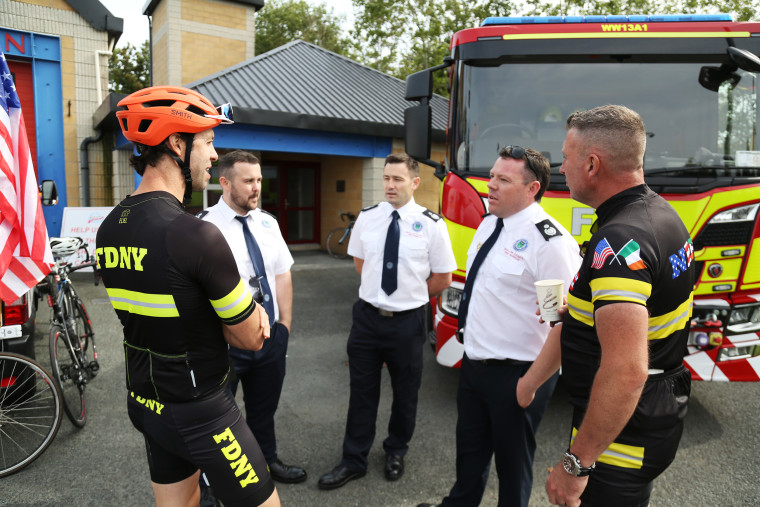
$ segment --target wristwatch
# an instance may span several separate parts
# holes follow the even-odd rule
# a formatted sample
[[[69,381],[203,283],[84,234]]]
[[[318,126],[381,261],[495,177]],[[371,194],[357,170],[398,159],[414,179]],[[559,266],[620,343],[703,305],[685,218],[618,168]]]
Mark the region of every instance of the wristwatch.
[[[594,463],[589,467],[584,467],[582,466],[579,458],[571,452],[569,448],[568,448],[564,455],[562,463],[564,468],[567,473],[573,476],[580,477],[588,476],[592,470],[594,470],[596,463]]]

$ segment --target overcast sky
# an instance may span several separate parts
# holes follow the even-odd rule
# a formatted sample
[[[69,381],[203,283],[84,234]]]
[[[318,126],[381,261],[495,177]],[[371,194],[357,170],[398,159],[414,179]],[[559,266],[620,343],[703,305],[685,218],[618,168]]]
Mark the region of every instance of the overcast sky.
[[[99,0],[113,15],[124,19],[124,24],[123,33],[118,42],[116,47],[122,47],[129,43],[138,48],[143,42],[149,38],[148,18],[142,14],[142,10],[146,3],[146,0]],[[351,0],[325,0],[324,2],[317,0],[307,0],[308,3],[315,4],[325,3],[328,7],[333,9],[333,13],[337,15],[342,15],[350,20],[352,17],[352,5]]]

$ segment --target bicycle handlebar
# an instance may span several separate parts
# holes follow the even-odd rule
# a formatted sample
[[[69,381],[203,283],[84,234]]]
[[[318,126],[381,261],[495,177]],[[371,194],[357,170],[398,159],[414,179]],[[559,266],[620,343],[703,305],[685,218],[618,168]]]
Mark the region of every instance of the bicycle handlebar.
[[[340,214],[341,219],[343,222],[345,218],[348,218],[350,222],[351,221],[355,221],[356,217],[357,216],[352,213],[348,212],[344,212]]]

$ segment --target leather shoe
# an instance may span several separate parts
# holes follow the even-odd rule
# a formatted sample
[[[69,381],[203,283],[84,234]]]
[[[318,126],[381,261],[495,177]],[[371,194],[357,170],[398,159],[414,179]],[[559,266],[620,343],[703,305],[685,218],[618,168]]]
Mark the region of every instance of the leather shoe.
[[[390,481],[394,481],[400,479],[404,472],[404,461],[403,456],[399,455],[389,454],[386,456],[385,473],[385,478]]]
[[[357,471],[351,470],[342,465],[338,465],[330,472],[321,477],[318,482],[318,488],[326,490],[335,489],[341,487],[351,480],[357,479],[366,475],[366,471]]]
[[[270,473],[273,480],[284,483],[299,483],[305,481],[307,478],[307,472],[302,468],[285,464],[280,460],[278,459],[268,465]]]

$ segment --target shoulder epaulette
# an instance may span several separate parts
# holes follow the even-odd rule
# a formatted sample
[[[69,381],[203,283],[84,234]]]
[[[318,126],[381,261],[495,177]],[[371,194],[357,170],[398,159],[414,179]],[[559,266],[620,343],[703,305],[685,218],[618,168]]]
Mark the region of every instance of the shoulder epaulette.
[[[267,211],[262,208],[259,208],[261,212],[266,214],[275,219],[276,221],[277,217],[275,215],[270,212]]]
[[[210,212],[207,210],[202,210],[196,214],[196,217],[200,219],[202,219]]]
[[[379,203],[377,204],[363,208],[361,211],[362,212],[370,210],[379,206]]]
[[[558,227],[549,219],[546,219],[542,221],[535,224],[537,228],[547,242],[554,237],[561,236],[562,234]]]
[[[423,214],[424,215],[436,222],[440,220],[441,216],[435,213],[428,209],[424,209]]]
[[[482,215],[481,214],[481,218],[485,219],[486,217],[490,216],[490,213],[488,212],[486,213]]]

